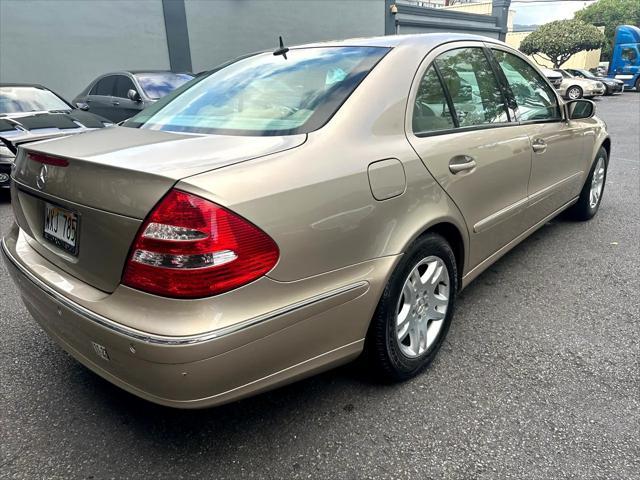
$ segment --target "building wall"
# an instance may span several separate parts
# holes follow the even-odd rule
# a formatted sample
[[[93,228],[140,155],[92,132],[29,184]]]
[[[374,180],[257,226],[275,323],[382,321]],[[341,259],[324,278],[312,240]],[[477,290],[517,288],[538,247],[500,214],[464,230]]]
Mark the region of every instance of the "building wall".
[[[318,41],[356,37],[384,35],[385,9],[384,0],[304,0],[300,1],[278,0],[187,0],[185,4],[193,69],[196,72],[211,68],[232,58],[251,52],[276,48],[279,34],[284,37],[285,43],[290,45]]]
[[[567,62],[562,65],[563,68],[574,68],[589,69],[597,67],[600,61],[601,49],[579,52],[571,57]],[[512,47],[518,49],[521,43],[531,32],[507,32],[506,43]],[[535,58],[529,55],[537,64],[551,68],[553,67],[553,62],[544,61],[541,57],[536,55]]]
[[[66,0],[0,0],[0,82],[24,82],[45,84],[70,100],[98,75],[110,71],[124,69],[169,69],[169,61],[161,0],[96,0],[88,1]]]
[[[492,2],[488,2],[470,3],[462,3],[444,7],[444,9],[449,10],[462,12],[479,14],[486,15],[492,15]],[[507,25],[508,27],[508,31],[513,31],[513,20],[515,16],[515,10],[509,10]]]

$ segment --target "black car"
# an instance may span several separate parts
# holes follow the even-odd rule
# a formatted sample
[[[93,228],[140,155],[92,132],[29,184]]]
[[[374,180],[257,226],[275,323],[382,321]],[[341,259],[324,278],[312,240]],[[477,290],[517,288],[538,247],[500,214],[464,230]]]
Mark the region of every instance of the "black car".
[[[113,125],[110,120],[74,107],[60,96],[43,86],[34,84],[10,83],[1,83],[0,88],[0,189],[9,187],[11,166],[14,160],[17,145],[22,143],[59,136],[65,136]]]
[[[612,95],[615,93],[624,91],[624,82],[616,79],[600,76],[594,74],[588,70],[584,69],[576,69],[568,68],[564,70],[569,72],[573,76],[601,82],[605,87],[605,91],[604,95]]]
[[[106,74],[97,78],[86,87],[73,101],[74,105],[82,109],[101,115],[115,122],[120,122],[133,116],[162,97],[194,78],[192,73],[179,73],[167,71],[121,71]]]

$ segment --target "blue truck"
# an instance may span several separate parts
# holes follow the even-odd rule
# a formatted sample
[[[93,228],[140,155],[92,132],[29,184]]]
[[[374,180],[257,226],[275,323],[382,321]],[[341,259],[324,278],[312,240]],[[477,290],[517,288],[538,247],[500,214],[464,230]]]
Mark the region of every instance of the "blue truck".
[[[634,88],[640,92],[640,28],[630,25],[621,25],[616,28],[612,56],[608,71],[608,77],[615,78],[624,81],[625,85],[625,89],[630,88]]]

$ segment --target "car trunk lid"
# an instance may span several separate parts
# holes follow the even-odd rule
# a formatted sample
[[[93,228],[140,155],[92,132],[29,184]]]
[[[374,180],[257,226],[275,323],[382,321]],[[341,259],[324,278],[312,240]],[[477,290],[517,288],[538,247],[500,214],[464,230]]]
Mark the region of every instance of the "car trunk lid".
[[[12,202],[17,223],[30,237],[29,242],[42,256],[70,274],[104,291],[113,291],[119,283],[130,246],[144,218],[177,181],[186,177],[299,146],[305,141],[306,135],[288,136],[248,137],[189,135],[150,130],[113,127],[66,138],[29,144],[19,150],[13,175]],[[73,249],[53,242],[50,235],[45,233],[45,215],[54,208],[77,220],[73,236],[77,247]]]

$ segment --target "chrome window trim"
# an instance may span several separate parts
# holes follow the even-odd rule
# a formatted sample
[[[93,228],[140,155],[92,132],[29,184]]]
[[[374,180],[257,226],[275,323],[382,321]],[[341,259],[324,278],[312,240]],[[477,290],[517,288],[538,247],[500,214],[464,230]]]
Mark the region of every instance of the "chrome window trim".
[[[54,300],[82,317],[116,333],[135,340],[151,344],[174,346],[197,344],[220,338],[306,307],[344,293],[368,286],[368,281],[362,281],[346,285],[305,299],[283,307],[229,326],[195,335],[183,336],[172,336],[158,335],[138,330],[118,323],[94,312],[66,297],[35,276],[12,255],[4,239],[1,243],[4,256],[12,265],[37,287]]]

